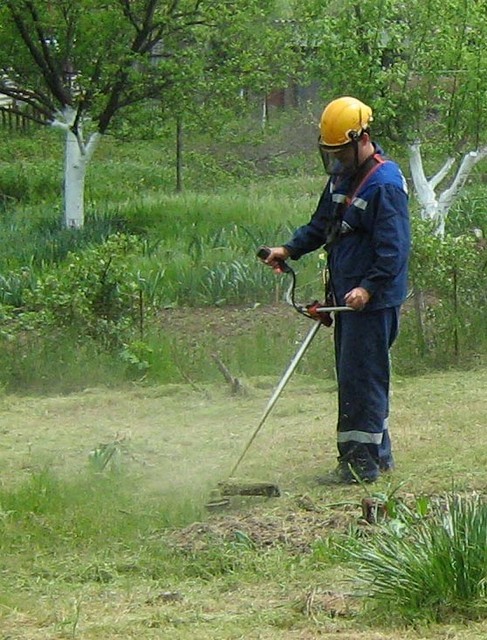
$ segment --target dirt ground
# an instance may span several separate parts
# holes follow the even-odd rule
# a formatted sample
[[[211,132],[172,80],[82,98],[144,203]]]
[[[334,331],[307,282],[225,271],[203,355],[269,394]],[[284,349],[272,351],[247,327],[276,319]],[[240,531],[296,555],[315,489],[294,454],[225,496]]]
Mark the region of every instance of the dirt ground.
[[[310,320],[298,314],[291,306],[286,304],[268,305],[257,304],[253,306],[227,306],[219,308],[215,307],[182,307],[163,309],[158,312],[158,316],[161,326],[174,335],[193,336],[201,340],[207,334],[227,338],[245,334],[252,335],[257,328],[275,326],[281,323],[287,324],[291,322],[308,327]]]

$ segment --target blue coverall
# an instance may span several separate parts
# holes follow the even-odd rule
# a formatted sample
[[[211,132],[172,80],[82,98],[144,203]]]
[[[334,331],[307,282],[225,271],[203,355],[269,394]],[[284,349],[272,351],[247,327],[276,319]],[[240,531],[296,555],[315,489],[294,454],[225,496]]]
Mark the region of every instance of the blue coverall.
[[[384,158],[382,150],[374,144],[377,155],[369,159],[366,175],[343,177],[337,175],[330,178],[310,221],[296,230],[291,240],[284,245],[293,260],[324,245],[327,252],[331,291],[336,305],[344,305],[344,295],[355,287],[364,287],[372,295],[364,310],[335,315],[335,352],[338,383],[338,412],[337,439],[339,468],[350,467],[365,481],[374,481],[381,471],[394,467],[388,428],[390,369],[389,350],[397,335],[400,307],[407,294],[407,273],[410,244],[410,231],[406,182],[397,164]]]

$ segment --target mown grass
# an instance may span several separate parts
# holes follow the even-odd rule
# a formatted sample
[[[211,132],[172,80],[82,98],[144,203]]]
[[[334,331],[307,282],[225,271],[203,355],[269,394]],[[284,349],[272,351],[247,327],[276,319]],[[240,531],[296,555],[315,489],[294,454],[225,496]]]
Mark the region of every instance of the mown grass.
[[[450,372],[415,378],[395,378],[391,418],[397,470],[373,487],[325,488],[316,485],[314,477],[334,464],[335,387],[332,379],[326,385],[309,376],[295,376],[239,469],[239,478],[277,481],[283,494],[278,500],[236,499],[227,513],[210,513],[203,508],[212,488],[225,479],[261,414],[278,376],[247,379],[247,396],[236,397],[220,385],[192,388],[187,385],[138,386],[118,391],[100,389],[68,396],[31,398],[3,396],[0,411],[2,483],[0,489],[0,592],[0,618],[3,632],[15,638],[154,638],[198,639],[325,637],[340,636],[365,640],[435,639],[446,637],[483,638],[487,630],[479,602],[472,597],[456,602],[448,597],[455,583],[454,572],[464,558],[464,576],[480,589],[483,583],[469,567],[485,570],[482,527],[475,523],[476,512],[482,517],[481,498],[463,511],[441,509],[433,522],[440,544],[426,545],[428,519],[402,529],[402,538],[361,522],[360,500],[366,495],[392,495],[410,505],[415,495],[442,503],[452,491],[468,496],[485,488],[485,369],[461,374]],[[408,574],[407,556],[423,581],[415,613],[413,588],[401,592],[410,599],[402,609],[394,583],[375,593],[375,577],[387,582],[391,565],[383,549],[395,556],[395,573]],[[90,454],[103,444],[116,444],[119,455],[101,473],[90,462]],[[429,548],[444,552],[438,561],[446,572],[442,581],[430,577],[427,560]],[[440,537],[444,522],[458,537]],[[362,595],[356,595],[361,577]],[[360,564],[355,570],[352,553]],[[467,629],[463,621],[472,618]]]

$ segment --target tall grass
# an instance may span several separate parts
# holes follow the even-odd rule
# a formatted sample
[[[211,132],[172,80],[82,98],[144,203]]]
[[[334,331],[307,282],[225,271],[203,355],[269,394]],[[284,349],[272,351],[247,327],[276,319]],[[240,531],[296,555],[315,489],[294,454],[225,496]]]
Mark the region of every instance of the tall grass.
[[[363,542],[358,549],[351,550],[351,555],[357,566],[356,581],[370,599],[371,608],[381,617],[386,611],[389,620],[392,616],[409,623],[420,620],[434,622],[444,622],[456,617],[473,619],[487,616],[487,503],[478,495],[462,496],[453,494],[436,504],[428,517],[415,522],[409,522],[407,528],[397,530],[385,525],[372,537]]]
[[[242,179],[236,167],[225,171],[225,155],[206,156],[213,169],[212,178],[194,164],[186,193],[174,194],[172,156],[161,154],[161,141],[124,144],[110,137],[102,142],[87,176],[87,221],[84,230],[67,231],[61,225],[60,172],[63,139],[44,129],[31,137],[17,136],[5,142],[11,163],[1,165],[0,178],[3,212],[0,218],[0,302],[23,313],[26,295],[50,272],[58,278],[69,255],[81,255],[118,231],[142,238],[143,251],[127,260],[125,271],[141,303],[141,312],[164,307],[222,307],[236,305],[281,304],[288,282],[257,262],[254,251],[261,244],[279,244],[287,240],[295,227],[309,219],[324,181],[317,162],[265,177],[258,170]],[[460,267],[455,291],[451,284],[451,274],[444,272],[441,289],[444,300],[438,300],[436,290],[432,291],[433,306],[427,308],[419,326],[417,310],[409,302],[403,315],[401,335],[393,350],[395,372],[412,373],[433,367],[482,365],[485,361],[487,333],[485,316],[482,312],[481,279],[485,274],[480,259],[475,287],[470,282]],[[53,344],[32,344],[26,339],[0,343],[0,351],[7,363],[0,378],[7,388],[25,384],[31,389],[35,380],[56,379],[55,388],[59,388],[61,376],[72,389],[86,374],[82,357],[78,376],[74,357],[67,355],[79,349],[64,336],[64,354]],[[170,336],[160,336],[149,315],[141,320],[145,335],[133,335],[132,340],[150,340],[144,361],[129,347],[112,355],[113,371],[106,379],[114,384],[143,370],[146,379],[161,380],[173,376],[190,350],[196,361],[207,361],[205,350],[188,335],[170,344]],[[315,252],[293,264],[298,274],[297,301],[306,302],[323,298],[322,261]],[[241,363],[247,374],[258,374],[262,341],[258,335],[247,342],[248,357],[243,357],[238,341],[224,347],[231,363]],[[435,255],[427,260],[419,259],[413,276],[434,286],[437,281]],[[96,346],[88,340],[83,351],[95,354],[92,378],[96,381],[107,372]],[[467,219],[481,225],[478,193],[463,202],[473,210]],[[269,333],[268,361],[280,361],[282,349]],[[44,150],[49,143],[54,155],[44,160]],[[221,161],[218,185],[215,181],[217,156]],[[201,366],[199,379],[208,379],[207,367]],[[451,214],[455,228],[460,226],[458,213]],[[2,334],[9,341],[12,335],[4,328]],[[205,151],[201,145],[197,152],[201,160]],[[265,144],[272,145],[267,131]],[[253,344],[261,344],[253,353]]]
[[[137,499],[136,478],[131,478],[122,466],[118,472],[94,473],[87,468],[68,478],[56,475],[46,467],[29,475],[25,480],[16,486],[0,488],[0,549],[6,554],[17,547],[27,552],[29,547],[35,552],[41,549],[52,550],[54,542],[59,551],[68,549],[80,552],[90,547],[95,552],[98,545],[105,554],[107,541],[116,548],[119,543],[136,546],[140,544],[140,538],[157,524],[162,529],[186,525],[202,516],[199,496],[182,496],[158,494],[157,498],[146,494],[143,501]]]
[[[124,384],[133,377],[140,378],[141,374],[132,364],[112,355],[102,352],[94,341],[87,340],[82,344],[67,330],[64,334],[57,332],[50,337],[38,337],[34,335],[24,334],[17,340],[9,338],[0,343],[0,350],[3,360],[3,366],[0,370],[0,388],[9,393],[26,393],[33,394],[70,393],[84,388],[101,386],[112,387]]]
[[[150,350],[148,357],[149,367],[144,373],[144,379],[151,382],[184,382],[190,380],[196,383],[214,383],[222,380],[221,374],[213,359],[213,354],[217,354],[234,375],[243,378],[254,376],[268,376],[275,379],[285,370],[304,338],[309,326],[298,319],[294,322],[287,322],[271,314],[267,321],[250,328],[234,326],[226,328],[222,325],[218,331],[204,325],[206,319],[202,316],[203,326],[194,333],[189,330],[185,335],[165,331],[164,326],[146,337]],[[334,359],[330,334],[323,330],[297,368],[297,374],[323,379],[334,380]],[[253,312],[242,310],[242,314]],[[238,324],[238,318],[231,321]]]

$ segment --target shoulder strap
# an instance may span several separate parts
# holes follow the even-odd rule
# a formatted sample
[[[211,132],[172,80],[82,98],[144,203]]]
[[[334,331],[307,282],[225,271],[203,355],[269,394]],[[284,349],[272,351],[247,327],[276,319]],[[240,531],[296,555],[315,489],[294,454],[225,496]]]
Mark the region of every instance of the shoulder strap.
[[[376,153],[368,158],[363,164],[352,183],[350,191],[346,198],[346,204],[350,205],[366,182],[380,166],[386,162],[381,155]]]
[[[343,201],[336,202],[332,218],[329,222],[325,232],[325,248],[328,247],[340,237],[341,233],[343,215],[345,210],[353,201],[364,184],[385,161],[379,154],[374,154],[365,160],[351,181],[348,189],[348,193]]]

